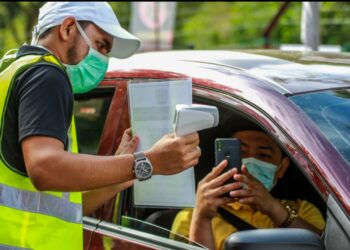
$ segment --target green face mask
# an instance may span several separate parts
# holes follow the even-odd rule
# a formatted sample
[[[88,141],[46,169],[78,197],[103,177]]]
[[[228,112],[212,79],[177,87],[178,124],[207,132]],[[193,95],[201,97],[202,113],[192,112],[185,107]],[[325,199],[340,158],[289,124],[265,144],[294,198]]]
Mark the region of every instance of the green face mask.
[[[274,181],[276,172],[278,168],[276,165],[251,157],[252,158],[244,158],[242,159],[242,163],[246,165],[248,172],[262,183],[268,191],[271,191],[275,184]]]
[[[89,46],[89,51],[87,55],[81,62],[76,65],[65,65],[67,73],[72,85],[73,93],[84,93],[89,91],[97,87],[104,77],[108,67],[109,58],[103,55],[91,47],[91,43],[89,39],[77,21],[76,21],[77,27],[83,38]]]

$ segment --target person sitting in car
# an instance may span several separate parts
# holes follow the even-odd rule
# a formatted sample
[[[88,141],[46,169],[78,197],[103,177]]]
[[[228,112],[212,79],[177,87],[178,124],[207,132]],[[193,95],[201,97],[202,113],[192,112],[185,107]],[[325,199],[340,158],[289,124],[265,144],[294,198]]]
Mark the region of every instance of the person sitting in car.
[[[222,174],[227,164],[227,159],[219,164],[199,182],[196,195],[196,205],[194,209],[187,208],[180,211],[177,215],[172,226],[172,233],[180,234],[211,249],[223,249],[225,240],[230,234],[240,230],[241,223],[233,223],[218,211],[219,206],[231,215],[240,218],[243,224],[247,223],[255,228],[273,228],[284,227],[308,229],[318,234],[322,232],[325,226],[325,221],[319,209],[312,204],[305,200],[280,200],[273,197],[270,192],[279,179],[283,177],[290,163],[290,159],[286,156],[278,145],[263,131],[257,126],[250,124],[249,126],[238,131],[230,131],[231,136],[241,141],[241,150],[242,164],[241,173],[238,173],[236,168]],[[222,184],[231,177],[236,181],[230,184]],[[229,192],[229,196],[222,195]]]

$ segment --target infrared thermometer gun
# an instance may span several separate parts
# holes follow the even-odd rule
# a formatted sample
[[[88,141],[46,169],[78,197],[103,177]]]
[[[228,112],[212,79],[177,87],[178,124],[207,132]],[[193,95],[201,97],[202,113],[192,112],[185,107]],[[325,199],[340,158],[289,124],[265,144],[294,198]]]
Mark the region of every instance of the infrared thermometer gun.
[[[184,136],[195,132],[201,130],[208,128],[215,127],[219,124],[219,113],[217,107],[213,106],[197,104],[188,105],[184,105],[180,104],[181,105],[176,105],[174,120],[174,127],[176,136]]]

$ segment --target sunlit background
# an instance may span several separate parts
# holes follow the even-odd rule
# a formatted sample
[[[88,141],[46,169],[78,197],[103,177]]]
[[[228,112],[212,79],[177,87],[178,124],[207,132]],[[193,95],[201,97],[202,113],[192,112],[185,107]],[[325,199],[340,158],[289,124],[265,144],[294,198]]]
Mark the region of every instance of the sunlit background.
[[[117,15],[122,26],[141,38],[143,42],[142,51],[178,49],[238,49],[265,48],[301,50],[303,42],[301,39],[303,2],[109,2]],[[38,9],[45,3],[41,2],[1,2],[0,7],[0,50],[1,56],[9,49],[18,47],[25,42],[30,43],[33,26],[37,23]],[[318,50],[331,51],[350,51],[350,2],[319,2],[318,20],[319,34],[319,45]]]

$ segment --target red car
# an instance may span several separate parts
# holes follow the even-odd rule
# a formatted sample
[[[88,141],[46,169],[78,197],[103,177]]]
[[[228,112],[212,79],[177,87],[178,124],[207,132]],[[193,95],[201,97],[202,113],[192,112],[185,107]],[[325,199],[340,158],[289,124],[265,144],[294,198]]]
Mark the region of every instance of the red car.
[[[213,166],[213,139],[227,119],[234,117],[237,121],[244,120],[258,124],[277,142],[293,162],[286,175],[271,192],[277,197],[302,198],[314,203],[322,212],[326,220],[326,227],[322,237],[309,234],[307,230],[280,229],[247,231],[236,233],[236,237],[227,238],[227,249],[233,248],[237,242],[243,242],[252,249],[275,249],[272,245],[300,249],[348,249],[350,244],[350,54],[333,54],[268,51],[181,51],[141,53],[124,60],[111,59],[108,73],[97,89],[85,94],[76,95],[75,112],[79,144],[81,152],[94,154],[109,155],[114,153],[120,141],[124,130],[130,126],[127,93],[128,81],[132,79],[146,80],[191,77],[193,85],[193,102],[217,106],[220,114],[219,127],[200,131],[202,155],[199,164],[195,168],[196,181],[200,180]],[[193,243],[189,245],[186,239],[178,241],[169,239],[170,233],[158,227],[169,229],[177,209],[138,208],[132,207],[131,189],[121,193],[92,216],[84,218],[85,238],[85,249],[103,249],[103,245],[115,249],[202,249]],[[158,225],[153,227],[149,222]],[[316,248],[307,248],[311,245]]]

